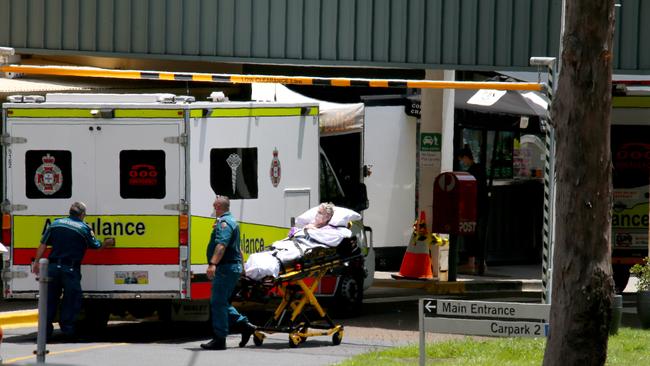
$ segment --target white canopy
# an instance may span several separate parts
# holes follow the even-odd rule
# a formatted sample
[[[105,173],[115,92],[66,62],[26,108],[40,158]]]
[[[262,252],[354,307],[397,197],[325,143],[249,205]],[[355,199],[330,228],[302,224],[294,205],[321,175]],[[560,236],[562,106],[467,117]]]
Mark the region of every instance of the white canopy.
[[[336,103],[323,101],[307,97],[292,91],[282,84],[266,83],[252,83],[252,100],[259,101],[270,101],[288,103],[302,102],[305,103],[318,103],[320,112],[319,116],[321,135],[334,134],[344,132],[359,132],[363,128],[364,112],[364,103]]]

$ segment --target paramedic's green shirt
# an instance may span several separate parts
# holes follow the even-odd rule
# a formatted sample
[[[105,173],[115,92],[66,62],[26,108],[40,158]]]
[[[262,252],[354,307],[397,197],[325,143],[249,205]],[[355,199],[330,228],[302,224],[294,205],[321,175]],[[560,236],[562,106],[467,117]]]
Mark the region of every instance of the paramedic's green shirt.
[[[226,249],[220,263],[241,263],[242,260],[240,252],[240,231],[239,226],[230,212],[226,212],[218,218],[211,234],[206,253],[207,257],[207,262],[210,262],[217,244],[222,243],[226,245]]]
[[[50,262],[54,259],[62,259],[80,262],[83,258],[86,248],[91,248],[96,249],[101,247],[101,243],[96,239],[89,225],[77,218],[73,217],[55,219],[48,227],[43,234],[40,242],[52,247],[52,251],[49,256]]]

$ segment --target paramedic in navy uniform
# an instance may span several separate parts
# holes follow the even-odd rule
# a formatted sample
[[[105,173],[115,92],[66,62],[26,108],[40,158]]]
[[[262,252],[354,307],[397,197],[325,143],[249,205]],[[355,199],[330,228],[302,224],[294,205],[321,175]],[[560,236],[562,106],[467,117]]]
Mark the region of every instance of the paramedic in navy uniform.
[[[71,205],[69,212],[69,217],[57,219],[49,225],[43,234],[40,244],[37,250],[32,269],[33,273],[38,277],[39,273],[39,261],[48,246],[52,246],[52,250],[48,257],[49,261],[48,270],[47,329],[47,338],[51,337],[53,330],[53,322],[59,302],[60,295],[63,290],[63,296],[61,304],[59,325],[62,332],[67,338],[73,339],[75,335],[75,322],[82,305],[82,297],[80,265],[87,248],[97,249],[103,246],[96,238],[91,228],[83,221],[86,215],[86,205],[81,202],[76,202]],[[115,243],[114,238],[106,238],[102,244],[106,247],[112,247]]]
[[[229,327],[242,333],[242,339],[238,347],[244,347],[257,327],[248,322],[248,318],[240,314],[230,303],[230,298],[243,270],[242,263],[243,258],[240,248],[240,230],[238,224],[230,212],[230,202],[227,196],[217,196],[213,204],[217,220],[212,231],[207,250],[208,267],[206,272],[208,279],[212,280],[211,307],[211,314],[214,337],[210,342],[201,345],[202,349],[215,350],[226,350],[226,338],[229,333]]]

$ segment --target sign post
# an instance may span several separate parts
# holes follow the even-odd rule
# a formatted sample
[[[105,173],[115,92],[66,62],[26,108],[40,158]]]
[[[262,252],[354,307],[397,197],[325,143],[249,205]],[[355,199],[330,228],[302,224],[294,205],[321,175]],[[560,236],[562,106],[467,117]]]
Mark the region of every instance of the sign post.
[[[446,333],[483,336],[506,337],[544,337],[548,335],[549,329],[548,322],[550,311],[550,304],[537,304],[452,300],[424,298],[419,301],[420,350],[419,359],[421,366],[425,366],[425,332]]]

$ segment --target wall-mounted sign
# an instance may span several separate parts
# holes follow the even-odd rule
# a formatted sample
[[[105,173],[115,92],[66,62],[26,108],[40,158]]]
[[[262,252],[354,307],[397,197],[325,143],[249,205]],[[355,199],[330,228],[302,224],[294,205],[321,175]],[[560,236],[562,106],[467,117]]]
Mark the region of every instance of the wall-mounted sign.
[[[441,145],[442,139],[440,133],[420,133],[420,151],[428,151],[437,152],[441,151]]]

